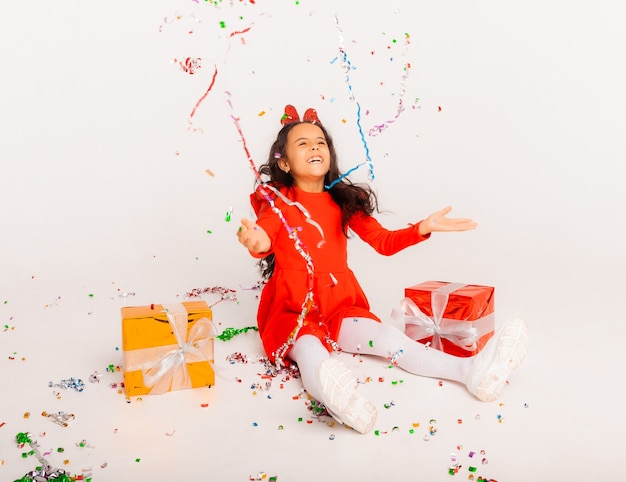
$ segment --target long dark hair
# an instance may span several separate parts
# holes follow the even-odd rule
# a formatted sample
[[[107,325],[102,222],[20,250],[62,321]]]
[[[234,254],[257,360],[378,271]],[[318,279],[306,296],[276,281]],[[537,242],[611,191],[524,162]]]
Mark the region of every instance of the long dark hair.
[[[331,197],[340,208],[342,215],[342,232],[348,237],[348,230],[347,226],[351,217],[359,211],[369,215],[378,210],[378,203],[376,193],[367,185],[355,184],[346,178],[342,178],[338,165],[337,155],[332,138],[326,129],[319,122],[314,122],[322,131],[327,143],[330,154],[330,167],[324,179],[324,186],[332,186],[328,191]],[[308,121],[298,121],[283,125],[270,149],[267,161],[257,169],[261,176],[266,179],[268,183],[277,188],[285,187],[289,190],[294,189],[295,181],[292,175],[280,169],[278,163],[279,159],[285,156],[288,133],[297,125]],[[262,277],[266,280],[270,278],[274,270],[274,255],[271,254],[259,261],[259,267]],[[341,179],[333,185],[332,182]]]

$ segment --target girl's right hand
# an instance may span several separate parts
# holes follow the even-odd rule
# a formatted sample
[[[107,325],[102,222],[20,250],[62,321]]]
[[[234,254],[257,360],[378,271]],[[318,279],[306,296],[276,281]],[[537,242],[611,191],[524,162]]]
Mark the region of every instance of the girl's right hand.
[[[245,218],[241,219],[241,225],[237,232],[238,241],[251,252],[260,254],[269,251],[271,247],[271,240],[267,233],[257,224]]]
[[[419,224],[419,233],[423,236],[427,235],[433,232],[442,232],[463,231],[472,230],[477,227],[477,223],[469,218],[448,218],[446,217],[450,212],[452,208],[449,206],[432,214],[426,219]]]

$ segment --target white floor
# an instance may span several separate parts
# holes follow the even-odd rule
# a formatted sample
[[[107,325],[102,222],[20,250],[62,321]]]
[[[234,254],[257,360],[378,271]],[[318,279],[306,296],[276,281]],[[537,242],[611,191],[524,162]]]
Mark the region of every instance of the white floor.
[[[262,352],[257,332],[250,331],[227,342],[216,340],[217,385],[209,389],[194,389],[128,400],[118,392],[123,373],[106,371],[110,365],[121,365],[119,308],[123,306],[184,299],[185,292],[201,286],[187,286],[166,296],[157,280],[133,287],[134,296],[110,281],[87,280],[82,284],[48,284],[37,278],[23,279],[2,291],[0,342],[3,402],[0,417],[0,480],[14,481],[38,465],[34,456],[22,457],[29,449],[16,447],[15,435],[28,431],[52,465],[97,481],[164,480],[217,480],[242,481],[275,477],[281,481],[356,480],[450,480],[449,467],[456,463],[462,465],[454,479],[471,480],[471,476],[503,481],[625,480],[620,461],[625,424],[621,408],[623,378],[622,345],[626,329],[620,322],[619,277],[600,279],[592,268],[556,278],[565,268],[545,262],[540,276],[522,277],[512,284],[514,290],[501,290],[496,303],[498,325],[514,313],[527,318],[532,331],[532,345],[528,359],[514,375],[499,402],[479,403],[457,384],[413,376],[378,360],[342,355],[365,382],[360,389],[378,405],[379,417],[374,431],[365,436],[314,417],[303,397],[299,379],[264,378],[264,366],[257,361]],[[237,288],[238,302],[226,301],[214,305],[214,317],[220,328],[252,326],[258,292]],[[82,392],[48,386],[73,377],[86,383]],[[41,414],[69,412],[76,417],[64,428]],[[246,356],[248,364],[228,364],[226,356],[237,353]],[[205,300],[213,304],[219,297],[210,294]],[[96,373],[99,383],[88,381]]]
[[[624,346],[626,342],[624,189],[625,33],[618,1],[424,2],[394,0],[363,11],[363,2],[322,0],[236,2],[175,0],[70,2],[3,2],[0,11],[3,70],[0,101],[0,481],[14,481],[35,468],[39,461],[15,443],[16,434],[29,432],[51,465],[96,482],[157,481],[402,481],[495,480],[499,482],[624,480]],[[422,245],[385,259],[358,241],[351,244],[351,263],[376,313],[385,321],[408,285],[428,280],[490,284],[496,287],[496,326],[517,315],[529,321],[531,352],[497,403],[479,403],[459,385],[409,375],[379,360],[344,357],[364,382],[361,388],[380,410],[375,430],[366,436],[312,417],[298,379],[264,378],[259,337],[254,331],[216,345],[216,385],[127,401],[121,392],[121,306],[181,301],[191,289],[220,286],[237,290],[238,300],[213,306],[218,328],[254,326],[258,292],[246,290],[257,281],[254,262],[235,241],[238,218],[250,215],[248,196],[255,180],[230,116],[239,116],[255,164],[263,162],[285,103],[316,108],[338,144],[344,172],[363,160],[355,107],[341,62],[335,62],[341,45],[355,68],[349,77],[363,111],[365,131],[397,112],[399,93],[406,88],[403,116],[382,135],[369,138],[384,226],[397,229],[451,203],[456,217],[472,216],[480,225],[476,232],[437,236]],[[72,378],[84,381],[83,392],[48,386]],[[202,69],[190,76],[177,63],[201,57]],[[189,125],[190,115],[210,86],[214,69],[219,70],[214,87]],[[43,414],[74,414],[65,428]],[[249,363],[229,365],[227,356],[240,353]],[[364,169],[353,173],[357,182],[368,177]],[[462,465],[455,476],[448,474],[452,464]]]

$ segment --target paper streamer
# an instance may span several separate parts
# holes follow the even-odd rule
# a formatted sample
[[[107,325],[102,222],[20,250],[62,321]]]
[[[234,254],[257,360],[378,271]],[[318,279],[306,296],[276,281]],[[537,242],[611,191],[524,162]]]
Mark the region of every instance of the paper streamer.
[[[343,32],[339,24],[338,16],[335,16],[335,22],[339,37],[340,44],[339,47],[339,55],[332,60],[331,64],[335,63],[338,59],[341,59],[341,65],[344,70],[344,74],[345,82],[347,86],[349,94],[349,99],[355,102],[357,107],[357,125],[361,139],[365,152],[366,162],[360,164],[341,176],[325,187],[328,191],[350,173],[354,171],[366,163],[369,168],[369,178],[371,181],[375,179],[374,168],[369,149],[363,130],[361,123],[361,107],[359,102],[354,95],[349,73],[353,68],[345,50],[343,46],[344,39]]]
[[[193,127],[193,118],[200,105],[208,95],[212,89],[215,83],[218,72],[217,66],[214,66],[214,72],[209,86],[205,93],[202,96],[196,103],[189,117],[188,124],[188,129],[194,132],[198,131],[202,132],[201,128],[200,130]]]
[[[239,134],[246,157],[252,170],[259,184],[258,190],[270,206],[272,210],[279,218],[289,236],[294,242],[294,247],[305,261],[308,277],[308,289],[301,307],[301,311],[298,316],[296,326],[283,345],[281,345],[274,355],[277,367],[284,366],[283,358],[290,347],[295,341],[299,331],[302,327],[309,312],[313,309],[319,310],[314,301],[314,278],[315,270],[313,261],[305,246],[300,239],[298,235],[298,230],[289,225],[282,212],[276,205],[270,194],[270,191],[277,193],[276,189],[264,182],[258,170],[257,169],[248,149],[246,140],[238,118],[232,113],[231,118]],[[308,213],[301,204],[288,200],[290,204],[299,207],[309,222],[319,229],[323,239],[323,233],[320,226],[311,219]],[[226,92],[228,104],[233,112],[230,92]],[[282,195],[280,199],[285,199]]]
[[[392,119],[382,123],[382,124],[375,125],[370,129],[368,133],[371,138],[380,134],[399,118],[400,114],[404,111],[403,99],[406,93],[406,89],[405,82],[409,75],[410,69],[410,64],[407,63],[404,68],[404,73],[401,80],[401,87],[398,104],[397,110],[395,115]]]

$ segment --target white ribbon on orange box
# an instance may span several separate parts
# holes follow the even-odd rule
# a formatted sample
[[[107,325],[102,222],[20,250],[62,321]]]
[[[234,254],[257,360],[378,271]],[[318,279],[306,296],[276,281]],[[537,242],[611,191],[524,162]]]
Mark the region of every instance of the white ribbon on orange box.
[[[446,339],[458,346],[468,351],[474,351],[477,347],[477,342],[481,336],[492,330],[494,322],[494,313],[470,322],[442,317],[447,306],[450,294],[464,287],[466,283],[450,283],[431,291],[431,305],[433,316],[429,317],[421,311],[414,301],[409,298],[405,298],[401,301],[399,309],[393,309],[391,315],[393,319],[418,327],[411,331],[411,336],[417,340],[432,336],[431,346],[436,349],[441,350],[441,339]]]
[[[125,352],[124,361],[126,371],[142,370],[144,385],[150,389],[150,394],[160,394],[172,390],[191,388],[192,383],[186,363],[208,361],[211,365],[214,358],[214,346],[213,341],[217,333],[215,326],[211,320],[205,317],[198,319],[188,331],[188,313],[183,303],[163,304],[170,325],[177,342],[176,344],[132,350]]]

